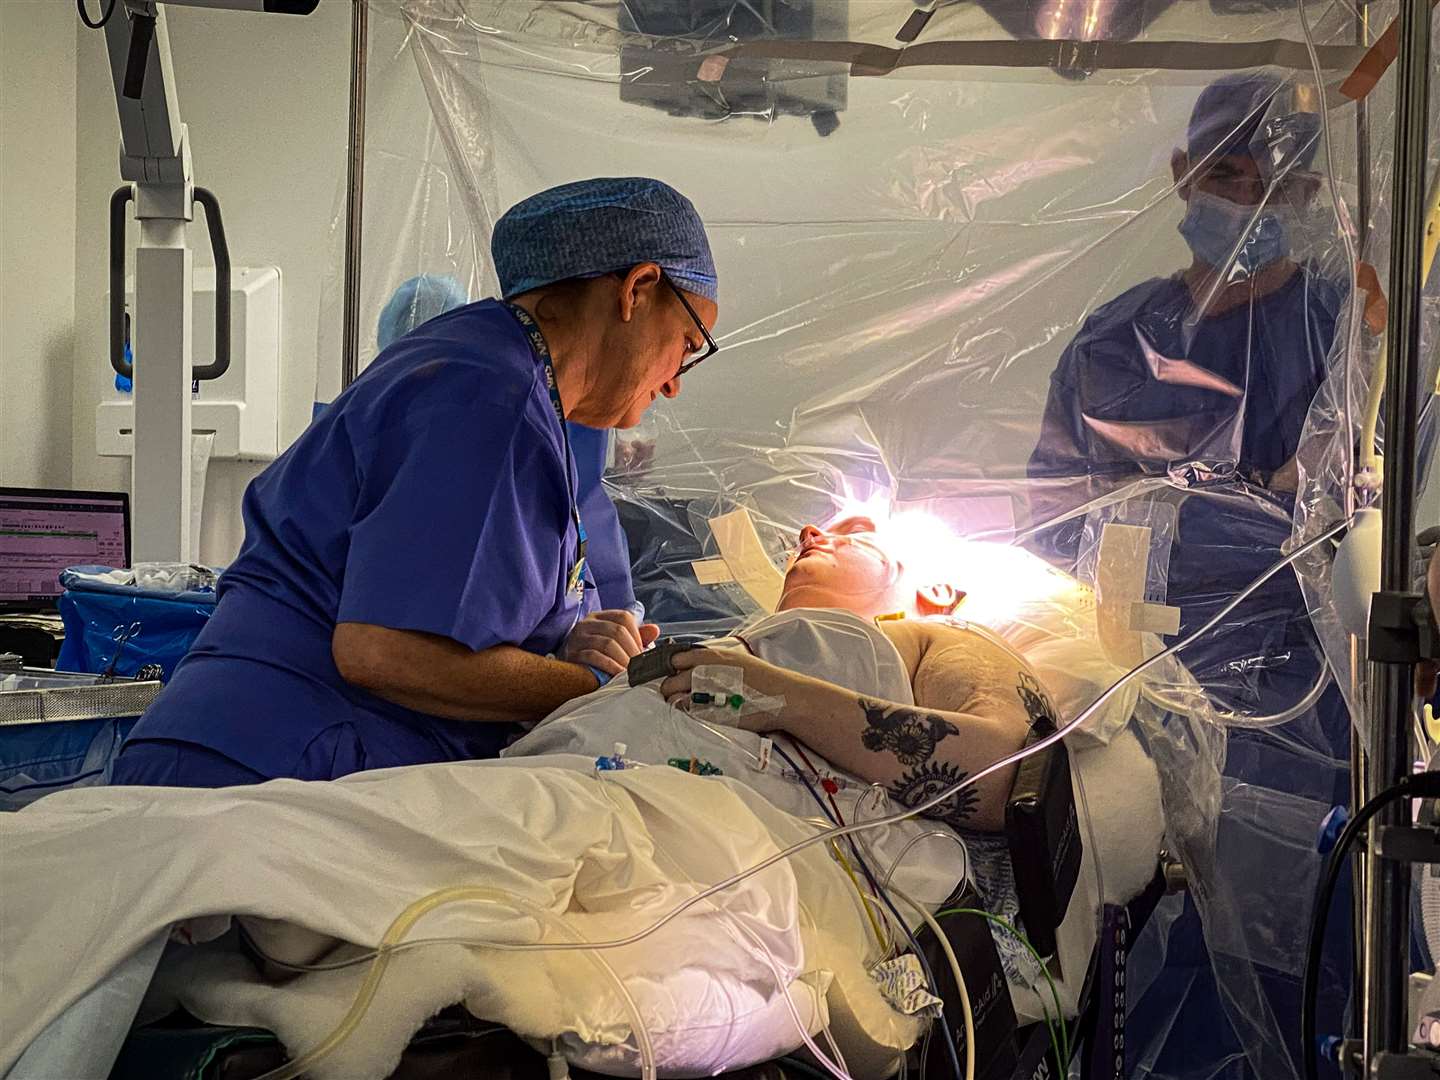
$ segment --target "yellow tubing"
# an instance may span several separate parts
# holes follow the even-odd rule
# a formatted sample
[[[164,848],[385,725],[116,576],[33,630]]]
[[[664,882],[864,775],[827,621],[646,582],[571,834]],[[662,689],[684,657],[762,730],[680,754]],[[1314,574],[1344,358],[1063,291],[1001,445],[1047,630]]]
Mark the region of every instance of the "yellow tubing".
[[[257,1080],[294,1080],[337,1049],[356,1030],[372,1003],[388,966],[390,954],[421,918],[443,905],[461,902],[491,903],[525,912],[556,926],[575,942],[585,941],[561,917],[527,901],[494,889],[478,886],[456,886],[432,892],[409,905],[397,916],[385,933],[353,1003],[344,1018],[321,1043],[301,1056],[263,1075]],[[588,952],[591,958],[615,984],[627,1008],[642,1061],[642,1077],[647,1080],[655,1079],[654,1049],[635,1001],[615,972],[598,952]],[[526,944],[496,944],[476,941],[474,946],[500,948],[509,951],[543,951],[548,947],[542,942]]]
[[[1383,461],[1375,451],[1375,440],[1388,363],[1388,345],[1386,337],[1382,335],[1375,369],[1367,397],[1360,442],[1361,466],[1379,472],[1383,466]],[[1422,290],[1429,278],[1440,250],[1440,169],[1432,181],[1426,201],[1426,217],[1422,240],[1421,286]],[[1433,392],[1440,395],[1440,373],[1437,373],[1437,381]]]

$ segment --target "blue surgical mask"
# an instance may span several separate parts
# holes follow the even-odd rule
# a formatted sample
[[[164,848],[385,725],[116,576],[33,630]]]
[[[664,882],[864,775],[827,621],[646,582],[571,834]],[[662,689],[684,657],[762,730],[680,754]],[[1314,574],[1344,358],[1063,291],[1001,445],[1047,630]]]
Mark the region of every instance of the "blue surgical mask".
[[[1287,255],[1291,249],[1288,231],[1280,215],[1270,208],[1260,209],[1235,203],[1223,198],[1199,191],[1192,191],[1185,216],[1178,229],[1195,256],[1210,266],[1222,270],[1234,267],[1248,275]]]

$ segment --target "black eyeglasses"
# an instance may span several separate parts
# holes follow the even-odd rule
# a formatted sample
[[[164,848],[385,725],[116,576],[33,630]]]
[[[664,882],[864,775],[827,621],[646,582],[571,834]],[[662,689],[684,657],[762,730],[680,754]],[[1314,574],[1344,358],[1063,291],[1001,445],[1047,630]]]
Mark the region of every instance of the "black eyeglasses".
[[[661,277],[683,306],[702,336],[706,344],[705,350],[697,356],[692,352],[688,352],[676,374],[676,378],[682,376],[716,353],[719,347],[683,293],[663,270]]]

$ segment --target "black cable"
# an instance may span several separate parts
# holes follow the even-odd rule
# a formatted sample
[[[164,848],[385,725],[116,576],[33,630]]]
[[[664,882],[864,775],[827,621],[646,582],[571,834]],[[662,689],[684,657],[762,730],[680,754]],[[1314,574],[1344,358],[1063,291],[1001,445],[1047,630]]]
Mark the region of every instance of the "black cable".
[[[1440,797],[1440,771],[1412,774],[1369,800],[1346,825],[1330,854],[1325,874],[1317,892],[1310,933],[1302,989],[1301,1041],[1305,1080],[1318,1080],[1317,1020],[1319,972],[1329,911],[1340,875],[1346,864],[1348,850],[1372,818],[1383,808],[1396,800],[1411,797]]]
[[[847,837],[854,858],[876,895],[886,906],[894,917],[896,924],[906,936],[922,969],[928,984],[932,989],[938,989],[938,984],[918,942],[888,895],[880,886],[855,844],[853,837]],[[827,819],[838,827],[839,822],[804,773],[780,745],[778,741],[772,741],[773,748],[799,778],[816,802]],[[954,1040],[943,1014],[938,1024],[944,1037],[956,1080],[964,1080],[965,1075]]]
[[[88,28],[93,30],[102,29],[109,21],[114,11],[117,0],[110,0],[104,14],[98,22],[92,21],[89,17],[86,8],[86,0],[76,0],[77,7],[81,21]]]

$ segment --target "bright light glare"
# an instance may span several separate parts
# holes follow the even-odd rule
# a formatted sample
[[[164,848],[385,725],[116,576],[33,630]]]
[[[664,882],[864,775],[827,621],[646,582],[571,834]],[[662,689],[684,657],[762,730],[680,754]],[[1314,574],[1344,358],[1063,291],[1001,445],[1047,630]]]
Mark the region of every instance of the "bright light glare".
[[[875,544],[903,568],[904,575],[917,586],[950,583],[967,594],[956,615],[979,624],[993,625],[1012,620],[1024,605],[1055,600],[1077,589],[1075,581],[1026,550],[994,542],[965,539],[941,519],[926,511],[906,510],[892,513],[888,499],[882,495],[864,501],[848,500],[826,528],[853,517],[868,517],[876,523]]]
[[[991,627],[1013,620],[1025,605],[1057,600],[1075,593],[1081,588],[1075,581],[1024,549],[991,542],[959,541],[955,552],[958,584],[967,594],[956,615]]]
[[[1049,40],[1070,40],[1093,41],[1106,38],[1115,5],[1114,0],[1047,0],[1038,9],[1035,18],[1035,26],[1040,37]]]

